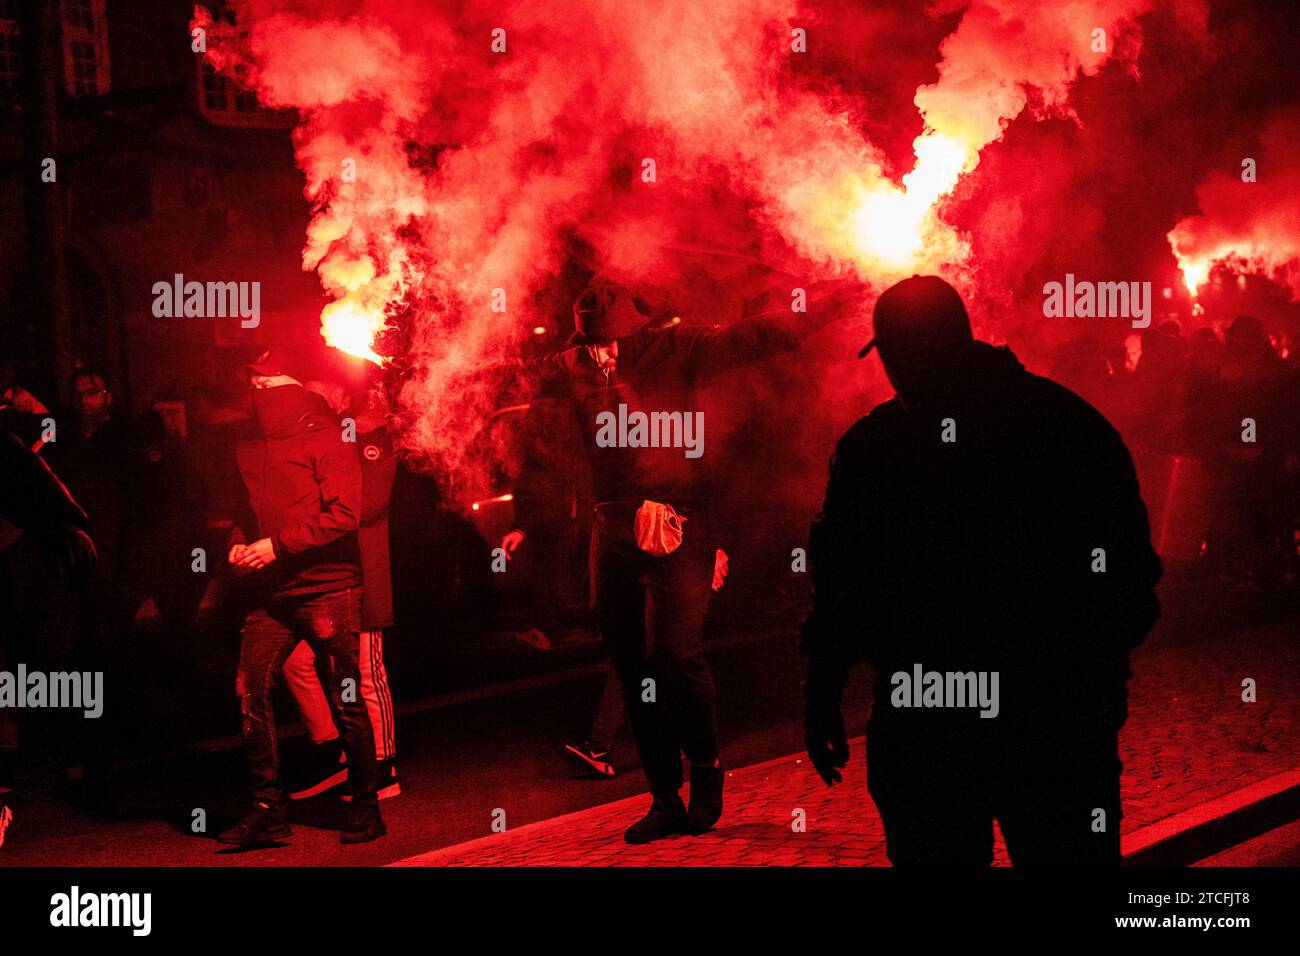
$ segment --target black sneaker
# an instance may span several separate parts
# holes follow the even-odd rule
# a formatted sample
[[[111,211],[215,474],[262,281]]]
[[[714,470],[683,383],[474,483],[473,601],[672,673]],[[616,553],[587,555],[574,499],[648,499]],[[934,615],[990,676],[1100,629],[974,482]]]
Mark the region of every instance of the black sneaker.
[[[291,835],[291,830],[282,807],[272,807],[259,803],[237,824],[220,834],[217,838],[219,842],[237,846],[246,846],[286,839]]]
[[[686,818],[686,809],[679,795],[674,794],[669,798],[655,797],[650,809],[644,817],[632,825],[625,833],[625,841],[630,844],[644,844],[682,833]]]
[[[581,744],[564,743],[564,750],[587,770],[602,778],[610,778],[615,776],[616,770],[610,759],[610,753],[606,748],[594,748],[589,741],[585,741]]]
[[[712,828],[722,814],[725,773],[720,765],[709,767],[691,766],[690,804],[685,823],[685,832],[694,835],[702,834]]]
[[[402,791],[394,759],[378,761],[378,782],[377,799],[382,800],[400,795]],[[339,798],[344,802],[352,802],[352,794],[344,792]]]
[[[301,800],[311,798],[341,785],[347,778],[346,754],[339,739],[311,745],[309,754],[300,772],[287,788],[289,800]]]
[[[387,830],[376,804],[353,803],[349,808],[346,822],[340,836],[340,843],[345,844],[354,844],[372,841],[386,835]]]

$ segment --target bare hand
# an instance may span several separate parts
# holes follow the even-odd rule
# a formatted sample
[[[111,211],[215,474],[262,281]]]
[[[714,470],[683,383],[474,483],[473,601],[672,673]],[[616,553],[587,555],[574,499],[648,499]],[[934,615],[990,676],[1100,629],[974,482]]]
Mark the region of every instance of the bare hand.
[[[507,533],[502,539],[500,547],[504,550],[507,560],[512,560],[513,553],[526,539],[525,533],[518,528]]]
[[[724,586],[729,566],[729,558],[725,551],[718,549],[715,554],[715,563],[713,573],[712,588],[715,592],[720,590]]]
[[[260,570],[277,560],[273,544],[270,538],[262,538],[245,547],[236,561],[236,568],[246,572]]]
[[[48,413],[47,407],[30,393],[20,386],[13,386],[5,393],[4,400],[10,403],[17,412],[31,415]]]

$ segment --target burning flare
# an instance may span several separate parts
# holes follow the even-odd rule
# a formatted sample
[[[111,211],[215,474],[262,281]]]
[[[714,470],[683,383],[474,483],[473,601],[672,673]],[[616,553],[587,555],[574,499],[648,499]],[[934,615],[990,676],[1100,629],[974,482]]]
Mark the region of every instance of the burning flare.
[[[350,355],[368,360],[382,367],[385,360],[374,351],[375,338],[388,324],[383,311],[368,308],[350,297],[344,297],[325,306],[321,313],[321,333],[327,344]]]
[[[934,211],[938,201],[952,192],[960,175],[975,164],[976,153],[958,141],[935,132],[918,137],[914,144],[916,163],[914,169],[903,177],[901,190],[885,181],[867,190],[850,214],[852,234],[858,251],[857,259],[861,264],[882,263],[892,270],[913,271],[922,267],[931,268],[942,263],[921,262],[928,238],[941,228]]]

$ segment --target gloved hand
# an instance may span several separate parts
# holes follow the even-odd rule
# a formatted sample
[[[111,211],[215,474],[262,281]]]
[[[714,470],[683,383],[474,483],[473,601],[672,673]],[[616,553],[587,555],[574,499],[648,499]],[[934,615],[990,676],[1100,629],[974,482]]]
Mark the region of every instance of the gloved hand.
[[[823,652],[810,654],[808,674],[804,687],[805,697],[805,744],[810,759],[816,771],[828,786],[842,780],[841,770],[845,767],[849,754],[842,712],[842,696],[848,669]]]

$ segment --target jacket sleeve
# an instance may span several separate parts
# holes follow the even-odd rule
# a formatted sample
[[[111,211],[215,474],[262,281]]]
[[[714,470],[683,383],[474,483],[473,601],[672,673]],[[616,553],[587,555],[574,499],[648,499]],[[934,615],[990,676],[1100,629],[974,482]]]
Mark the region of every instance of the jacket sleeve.
[[[232,518],[231,527],[227,535],[226,548],[227,553],[236,545],[245,545],[250,543],[251,537],[248,529],[254,527],[250,510],[245,502],[241,502]]]
[[[0,516],[22,530],[38,536],[48,533],[66,523],[85,530],[87,522],[86,514],[40,456],[32,452],[14,435],[7,430],[0,430]]]
[[[521,432],[520,469],[515,482],[513,502],[516,528],[531,536],[543,529],[556,527],[567,519],[571,487],[569,464],[584,452],[581,447],[574,448],[572,429],[564,428],[563,416],[574,414],[568,402],[560,406],[534,402],[524,420]]]
[[[239,483],[240,494],[234,507],[234,513],[230,515],[231,525],[227,536],[225,548],[227,553],[237,545],[247,545],[257,538],[257,521],[250,502],[247,483],[241,479]],[[234,451],[236,475],[239,475],[239,444],[237,443]]]
[[[1106,632],[1114,636],[1121,650],[1129,650],[1141,643],[1159,618],[1160,610],[1156,587],[1163,574],[1162,564],[1151,543],[1148,514],[1142,498],[1132,458],[1119,435],[1107,425],[1100,440],[1103,466],[1092,473],[1098,510],[1092,515],[1098,530],[1095,542],[1104,542],[1106,553],[1106,573],[1088,573],[1093,613]]]
[[[794,312],[788,307],[769,310],[726,326],[682,331],[680,342],[690,351],[693,364],[705,375],[720,372],[745,364],[764,360],[796,349],[805,339],[845,314],[856,299],[852,287],[844,283],[828,283],[808,291],[807,312]]]
[[[863,540],[863,506],[871,500],[869,481],[859,449],[861,423],[842,438],[830,462],[827,489],[823,504],[810,529],[808,559],[813,586],[812,607],[801,631],[801,649],[815,663],[819,663],[833,673],[845,672],[861,656],[867,623],[864,612],[864,590],[871,576],[871,543]]]
[[[274,542],[277,552],[295,554],[326,545],[359,527],[362,495],[359,457],[354,447],[330,438],[319,443],[313,453],[314,476],[320,491],[320,510],[297,525],[282,529],[275,537]]]

